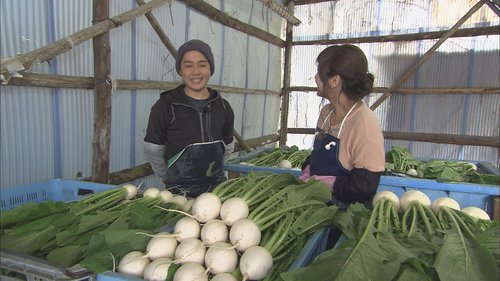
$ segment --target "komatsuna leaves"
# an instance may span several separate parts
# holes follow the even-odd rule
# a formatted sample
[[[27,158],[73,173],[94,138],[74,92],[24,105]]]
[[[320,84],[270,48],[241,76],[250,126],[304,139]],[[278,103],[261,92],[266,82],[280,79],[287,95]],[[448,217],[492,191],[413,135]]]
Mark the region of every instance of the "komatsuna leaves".
[[[479,244],[476,240],[467,238],[459,233],[454,231],[450,231],[447,236],[441,248],[436,257],[434,265],[441,281],[474,281],[478,280],[487,281],[498,281],[499,271],[492,254],[484,247]]]
[[[32,221],[39,218],[48,216],[53,214],[60,213],[65,211],[69,205],[69,203],[61,202],[46,201],[38,203],[29,202],[23,205],[10,210],[0,212],[0,227],[3,228],[28,221]]]
[[[69,246],[60,247],[55,249],[48,253],[46,259],[50,261],[60,265],[64,267],[69,267],[73,266],[78,263],[79,263],[83,256],[83,252],[85,247],[80,245],[67,245]]]

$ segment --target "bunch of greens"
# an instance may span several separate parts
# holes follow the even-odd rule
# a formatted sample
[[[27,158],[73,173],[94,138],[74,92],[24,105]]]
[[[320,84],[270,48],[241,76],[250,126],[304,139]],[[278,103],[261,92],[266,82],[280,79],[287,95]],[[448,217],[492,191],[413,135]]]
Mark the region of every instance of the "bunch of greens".
[[[400,146],[393,146],[391,150],[386,155],[386,162],[385,167],[387,171],[405,174],[411,176],[428,179],[434,179],[440,182],[463,182],[498,185],[500,184],[500,177],[493,174],[483,173],[479,173],[475,164],[461,161],[434,160],[426,161],[415,159],[408,149],[408,148]]]
[[[88,260],[90,255],[94,254],[95,249],[108,249],[103,245],[95,246],[96,235],[105,237],[109,232],[113,232],[114,240],[123,237],[123,243],[118,251],[106,251],[105,255],[109,258],[106,268],[111,270],[113,257],[119,259],[123,249],[136,248],[138,244],[144,243],[144,239],[133,240],[128,237],[131,233],[152,231],[152,230],[175,220],[180,216],[174,213],[166,213],[155,207],[163,204],[160,198],[137,198],[126,203],[122,202],[125,196],[124,189],[120,187],[91,195],[81,200],[72,202],[55,202],[49,201],[38,203],[31,202],[7,211],[1,211],[0,216],[0,248],[11,250],[20,253],[46,259],[65,267],[70,267],[83,261]],[[89,261],[87,269],[92,271],[103,268],[103,263]],[[168,208],[178,208],[172,204]]]
[[[257,166],[274,167],[279,165],[282,160],[289,160],[293,168],[300,168],[305,159],[310,155],[311,151],[309,150],[301,150],[296,146],[290,146],[292,147],[275,148],[270,151],[264,152],[247,162]]]
[[[498,242],[499,222],[477,220],[460,211],[443,206],[438,218],[428,208],[418,203],[413,203],[400,218],[392,203],[384,199],[376,204],[371,212],[362,205],[358,204],[351,205],[346,212],[337,212],[334,224],[342,230],[344,240],[337,243],[336,247],[321,254],[310,266],[293,271],[281,274],[282,279],[286,281],[331,280],[341,281],[372,280],[376,281],[431,280],[455,281],[460,280],[498,280],[500,247]]]

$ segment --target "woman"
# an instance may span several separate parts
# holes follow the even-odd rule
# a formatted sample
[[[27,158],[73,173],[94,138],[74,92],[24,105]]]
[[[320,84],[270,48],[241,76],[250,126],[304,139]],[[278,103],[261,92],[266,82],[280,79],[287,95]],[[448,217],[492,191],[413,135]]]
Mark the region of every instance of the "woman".
[[[331,46],[322,51],[317,58],[317,73],[315,78],[318,88],[317,95],[331,102],[322,108],[317,124],[314,142],[314,148],[310,156],[303,165],[303,173],[301,179],[307,181],[311,176],[326,182],[331,188],[335,203],[342,205],[356,202],[367,203],[371,200],[376,191],[381,176],[384,169],[385,157],[382,132],[376,116],[363,101],[364,97],[370,94],[373,87],[374,76],[368,72],[367,60],[362,50],[353,45],[342,45],[338,46]]]

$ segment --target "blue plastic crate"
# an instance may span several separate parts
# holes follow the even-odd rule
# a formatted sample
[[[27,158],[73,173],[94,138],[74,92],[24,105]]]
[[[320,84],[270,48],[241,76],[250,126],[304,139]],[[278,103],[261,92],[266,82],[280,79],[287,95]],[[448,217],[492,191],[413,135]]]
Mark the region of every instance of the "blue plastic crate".
[[[75,200],[81,196],[99,192],[118,187],[115,185],[102,184],[75,180],[53,179],[46,181],[2,189],[0,189],[0,211],[8,210],[26,203],[28,202],[32,202],[36,203],[50,200],[53,201],[63,201],[65,202]]]

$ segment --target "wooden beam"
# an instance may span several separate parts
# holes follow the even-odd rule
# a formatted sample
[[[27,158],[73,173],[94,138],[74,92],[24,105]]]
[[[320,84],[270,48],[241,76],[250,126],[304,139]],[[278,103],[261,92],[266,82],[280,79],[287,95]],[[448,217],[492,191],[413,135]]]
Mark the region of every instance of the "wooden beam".
[[[233,129],[233,134],[238,143],[246,152],[250,152],[251,150],[251,149],[246,143],[235,129]]]
[[[436,39],[442,38],[447,31],[434,31],[430,32],[395,35],[373,36],[352,38],[332,39],[301,41],[294,41],[292,45],[324,45],[347,44],[373,43],[388,42],[414,41]],[[497,26],[489,26],[487,27],[483,27],[460,29],[455,32],[455,33],[449,37],[469,37],[489,35],[496,35],[500,34],[500,28]]]
[[[281,135],[277,134],[269,134],[271,135],[267,135],[255,138],[245,140],[245,143],[251,148],[255,148],[279,141]],[[235,146],[235,152],[243,151],[244,149],[241,145],[237,144]]]
[[[59,88],[86,89],[94,89],[94,77],[71,76],[59,75],[24,73],[24,77],[13,77],[6,86],[25,86],[36,87]],[[118,79],[110,81],[116,90],[131,90],[135,89],[140,90],[148,89],[159,90],[170,90],[180,85],[181,83],[174,82],[147,80],[125,80]],[[209,85],[209,87],[223,93],[248,94],[281,95],[282,92],[264,89],[249,89],[233,87],[228,87],[216,85]]]
[[[402,132],[384,131],[383,134],[385,139],[391,139],[413,141],[425,142],[438,143],[450,144],[463,145],[480,146],[493,147],[500,148],[500,137],[478,136],[469,136],[450,134],[421,133],[409,132]],[[294,134],[314,134],[315,129],[311,128],[288,128],[287,133]]]
[[[307,5],[320,3],[327,2],[334,2],[331,0],[297,0],[295,1],[294,1],[296,6],[301,5]]]
[[[266,0],[258,0],[261,2],[267,7],[290,23],[296,26],[298,26],[301,22],[300,20],[295,17],[290,13],[288,11],[286,8],[280,5],[274,1]]]
[[[496,0],[490,0],[485,3],[494,11],[497,16],[500,16],[500,1]],[[494,2],[496,3],[493,3]]]
[[[500,94],[500,88],[480,88],[474,87],[476,88],[401,88],[397,89],[394,93],[401,94],[474,94],[478,95],[489,94]],[[317,92],[317,87],[298,86],[294,86],[289,88],[290,92]],[[389,93],[389,88],[385,87],[376,87],[372,89],[372,93]]]
[[[106,20],[102,21],[63,38],[33,51],[21,55],[9,60],[2,59],[0,66],[1,74],[7,82],[10,79],[12,72],[8,70],[17,65],[22,65],[23,69],[28,69],[35,63],[41,63],[70,50],[75,46],[79,45],[89,39],[104,33],[125,23],[135,18],[148,12],[157,7],[167,3],[169,0],[152,0],[146,4]]]
[[[207,3],[201,0],[181,0],[183,1],[194,9],[199,11],[207,15],[210,19],[218,22],[224,25],[238,30],[255,37],[279,47],[284,47],[285,43],[282,39],[254,26],[248,24],[231,17]]]
[[[447,32],[416,62],[407,69],[403,74],[389,89],[389,93],[384,93],[370,108],[374,110],[384,101],[397,89],[425,62],[430,58],[435,51],[437,49],[452,35],[456,32],[461,25],[484,4],[486,0],[481,0],[468,11],[451,29]]]
[[[93,150],[92,171],[91,182],[108,183],[109,171],[109,155],[111,128],[111,84],[108,82],[111,68],[109,32],[105,32],[93,38],[94,70],[95,81],[94,98],[94,131],[92,144]],[[93,18],[92,22],[96,24],[107,20],[109,16],[109,0],[93,0]]]
[[[163,30],[158,22],[152,13],[153,12],[147,12],[145,15],[148,20],[162,42],[170,53],[175,59],[177,51],[176,49],[171,42],[166,34]],[[141,5],[145,5],[145,4],[144,0],[136,0],[136,3],[141,6]]]
[[[280,114],[280,135],[279,146],[285,146],[287,139],[287,135],[286,133],[288,124],[289,102],[289,96],[290,92],[289,90],[291,82],[291,68],[292,52],[293,48],[292,44],[293,36],[293,26],[289,23],[287,23],[286,28],[286,44],[284,52],[284,67],[282,95],[281,107]],[[293,13],[295,7],[293,2],[288,3],[288,9]]]

